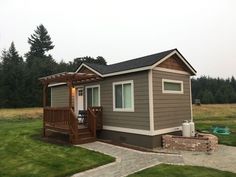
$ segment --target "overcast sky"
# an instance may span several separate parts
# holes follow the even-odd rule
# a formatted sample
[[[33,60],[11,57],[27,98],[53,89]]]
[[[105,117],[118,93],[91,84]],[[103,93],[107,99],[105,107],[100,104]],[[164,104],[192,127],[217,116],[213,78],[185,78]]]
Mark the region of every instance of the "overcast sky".
[[[214,0],[210,1],[204,0],[193,1],[189,0],[165,0],[160,1],[156,0],[83,0],[42,0],[38,1],[32,0],[0,0],[0,50],[9,48],[11,41],[14,41],[17,49],[22,56],[25,53],[29,50],[27,39],[34,31],[39,24],[43,24],[47,29],[56,47],[50,52],[57,61],[63,60],[68,61],[80,56],[103,56],[110,64],[151,54],[174,48],[178,48],[179,50],[198,72],[198,76],[204,75],[216,77],[227,77],[236,76],[236,0]]]

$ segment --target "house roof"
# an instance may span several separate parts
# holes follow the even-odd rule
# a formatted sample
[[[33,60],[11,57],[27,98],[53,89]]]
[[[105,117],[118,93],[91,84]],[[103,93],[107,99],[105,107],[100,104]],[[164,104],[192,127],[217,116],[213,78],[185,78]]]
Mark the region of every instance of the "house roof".
[[[163,59],[169,55],[176,53],[178,53],[181,58],[194,74],[197,72],[195,70],[188,62],[177,49],[172,49],[170,50],[169,50],[154,54],[138,58],[133,59],[118,63],[109,65],[103,65],[91,63],[83,62],[79,67],[76,72],[78,72],[80,69],[82,65],[88,66],[97,72],[102,75],[108,75],[114,73],[116,73],[129,70],[134,70],[140,68],[142,68],[151,69],[147,67],[149,67],[152,66]]]

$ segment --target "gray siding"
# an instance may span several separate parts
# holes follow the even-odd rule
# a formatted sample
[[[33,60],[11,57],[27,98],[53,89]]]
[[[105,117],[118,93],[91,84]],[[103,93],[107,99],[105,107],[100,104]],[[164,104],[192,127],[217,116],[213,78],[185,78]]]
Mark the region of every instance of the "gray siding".
[[[61,86],[59,86],[53,87],[51,89],[51,106],[54,107],[68,107],[69,102],[69,98],[68,87],[65,85]],[[74,103],[74,98],[72,98],[72,106]]]
[[[155,130],[159,130],[160,129],[173,127],[180,126],[184,120],[190,120],[191,118],[190,97],[190,91],[189,78],[190,76],[159,71],[153,70],[153,93],[154,115],[154,126]],[[183,85],[184,93],[182,94],[174,94],[162,93],[162,79],[166,79],[177,80],[183,81]]]
[[[129,74],[110,77],[105,78],[101,81],[88,84],[86,85],[93,85],[100,84],[100,95],[101,105],[103,108],[103,121],[105,126],[112,126],[126,128],[140,129],[144,130],[148,130],[150,129],[149,122],[149,107],[148,84],[148,73],[149,72],[145,71],[144,72],[140,72]],[[123,81],[127,81],[128,80],[133,80],[134,88],[134,112],[119,112],[113,111],[113,87],[112,83],[115,82]]]

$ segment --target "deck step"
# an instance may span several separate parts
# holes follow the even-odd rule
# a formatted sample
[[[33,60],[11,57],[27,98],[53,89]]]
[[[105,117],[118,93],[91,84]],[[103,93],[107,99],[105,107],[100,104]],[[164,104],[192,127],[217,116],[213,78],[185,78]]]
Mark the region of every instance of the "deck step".
[[[93,142],[97,139],[96,138],[92,136],[92,134],[88,128],[83,128],[81,129],[82,128],[78,129],[78,139],[74,139],[73,137],[73,144],[81,144],[86,143]]]
[[[93,142],[97,139],[93,137],[87,137],[85,138],[80,138],[76,140],[73,141],[74,144],[81,144],[86,143]]]
[[[79,134],[81,132],[89,132],[91,131],[87,128],[81,128],[83,129],[78,129]]]
[[[91,132],[79,132],[78,134],[79,138],[83,138],[92,137],[92,136]]]

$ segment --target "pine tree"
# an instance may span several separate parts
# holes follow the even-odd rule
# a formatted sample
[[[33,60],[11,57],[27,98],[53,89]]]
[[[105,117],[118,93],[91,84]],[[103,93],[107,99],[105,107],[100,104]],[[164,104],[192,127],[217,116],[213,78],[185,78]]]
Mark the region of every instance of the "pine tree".
[[[101,56],[97,56],[96,61],[97,64],[106,65],[107,65],[107,63],[105,59]]]
[[[2,92],[1,97],[2,103],[4,107],[19,107],[24,106],[24,65],[23,58],[19,56],[18,52],[16,50],[14,43],[12,42],[10,47],[8,51],[3,51],[2,56],[2,71],[1,88]]]
[[[28,42],[30,45],[30,51],[24,56],[26,56],[26,60],[27,68],[26,67],[27,74],[26,78],[27,92],[28,93],[26,98],[27,100],[27,105],[30,106],[41,106],[42,104],[42,84],[37,80],[41,77],[53,74],[56,72],[57,64],[54,60],[50,54],[46,54],[46,53],[55,47],[52,44],[51,38],[46,29],[43,25],[39,25],[35,31],[28,40]]]
[[[44,57],[46,56],[45,53],[54,48],[54,44],[53,46],[52,43],[50,35],[48,35],[48,32],[46,28],[41,24],[42,25],[39,25],[35,31],[35,33],[31,35],[28,39],[28,43],[30,44],[30,51],[25,55],[27,56],[39,57]]]

